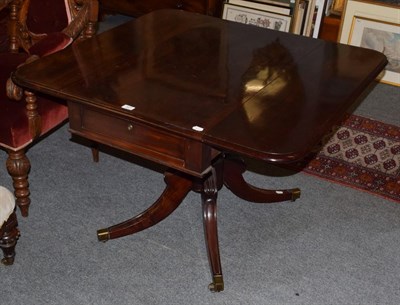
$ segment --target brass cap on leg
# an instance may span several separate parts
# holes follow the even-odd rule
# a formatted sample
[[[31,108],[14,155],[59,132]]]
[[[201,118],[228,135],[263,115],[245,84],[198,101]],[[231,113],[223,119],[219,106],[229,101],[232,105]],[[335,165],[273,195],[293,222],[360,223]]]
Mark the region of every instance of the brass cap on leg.
[[[213,281],[208,287],[211,292],[220,292],[224,290],[224,283],[222,274],[218,274],[213,276]]]
[[[101,229],[97,231],[97,236],[99,241],[105,242],[109,240],[110,238],[108,229],[107,228],[105,229]]]
[[[301,190],[297,188],[295,189],[293,189],[292,192],[292,201],[294,201],[299,198],[301,194]]]

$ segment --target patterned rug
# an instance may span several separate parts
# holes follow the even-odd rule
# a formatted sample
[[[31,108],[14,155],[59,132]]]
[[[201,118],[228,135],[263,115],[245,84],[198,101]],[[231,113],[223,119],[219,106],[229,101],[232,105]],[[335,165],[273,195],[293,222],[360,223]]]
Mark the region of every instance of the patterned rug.
[[[322,144],[315,148],[314,154],[302,161],[295,164],[295,168],[316,176],[375,194],[400,203],[400,127],[383,123],[378,121],[354,115],[349,115],[340,126],[335,126],[331,132],[324,137]]]

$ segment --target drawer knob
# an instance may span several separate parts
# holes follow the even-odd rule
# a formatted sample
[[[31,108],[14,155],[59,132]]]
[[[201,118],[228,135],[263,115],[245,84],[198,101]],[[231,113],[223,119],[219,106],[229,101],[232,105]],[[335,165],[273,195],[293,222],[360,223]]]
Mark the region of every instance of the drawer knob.
[[[132,131],[134,127],[132,124],[129,124],[127,129],[129,130],[127,131]]]

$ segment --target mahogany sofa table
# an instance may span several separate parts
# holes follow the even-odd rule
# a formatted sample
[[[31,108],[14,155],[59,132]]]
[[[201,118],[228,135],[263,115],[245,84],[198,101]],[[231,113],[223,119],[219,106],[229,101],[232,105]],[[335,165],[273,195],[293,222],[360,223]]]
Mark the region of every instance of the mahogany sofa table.
[[[300,189],[282,190],[263,190],[247,184],[242,175],[246,167],[241,157],[249,157],[277,164],[293,162],[305,156],[331,127],[341,119],[349,107],[385,66],[386,58],[379,52],[235,23],[208,16],[175,10],[159,10],[82,42],[54,55],[43,58],[21,68],[13,75],[13,80],[28,90],[42,92],[68,100],[70,129],[73,134],[98,143],[102,143],[153,161],[168,168],[165,177],[166,188],[157,201],[142,213],[124,222],[98,231],[98,240],[105,241],[138,232],[156,224],[173,212],[191,190],[201,193],[206,244],[212,275],[212,282],[209,287],[213,291],[220,291],[224,289],[217,233],[217,192],[224,185],[244,200],[261,203],[294,200],[300,196]]]

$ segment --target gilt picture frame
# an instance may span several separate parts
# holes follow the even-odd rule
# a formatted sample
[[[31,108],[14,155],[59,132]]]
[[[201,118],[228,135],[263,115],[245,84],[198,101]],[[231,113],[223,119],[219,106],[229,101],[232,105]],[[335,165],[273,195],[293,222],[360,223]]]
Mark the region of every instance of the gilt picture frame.
[[[377,4],[375,3],[349,0],[346,5],[339,36],[339,42],[356,46],[373,49],[382,52],[388,59],[388,63],[383,72],[376,78],[381,82],[397,86],[400,86],[400,10],[398,6]]]
[[[379,80],[383,82],[395,85],[400,86],[400,26],[393,23],[389,23],[361,17],[354,17],[351,32],[349,39],[349,44],[372,49],[379,51],[386,55],[388,63],[383,72],[378,77]]]

